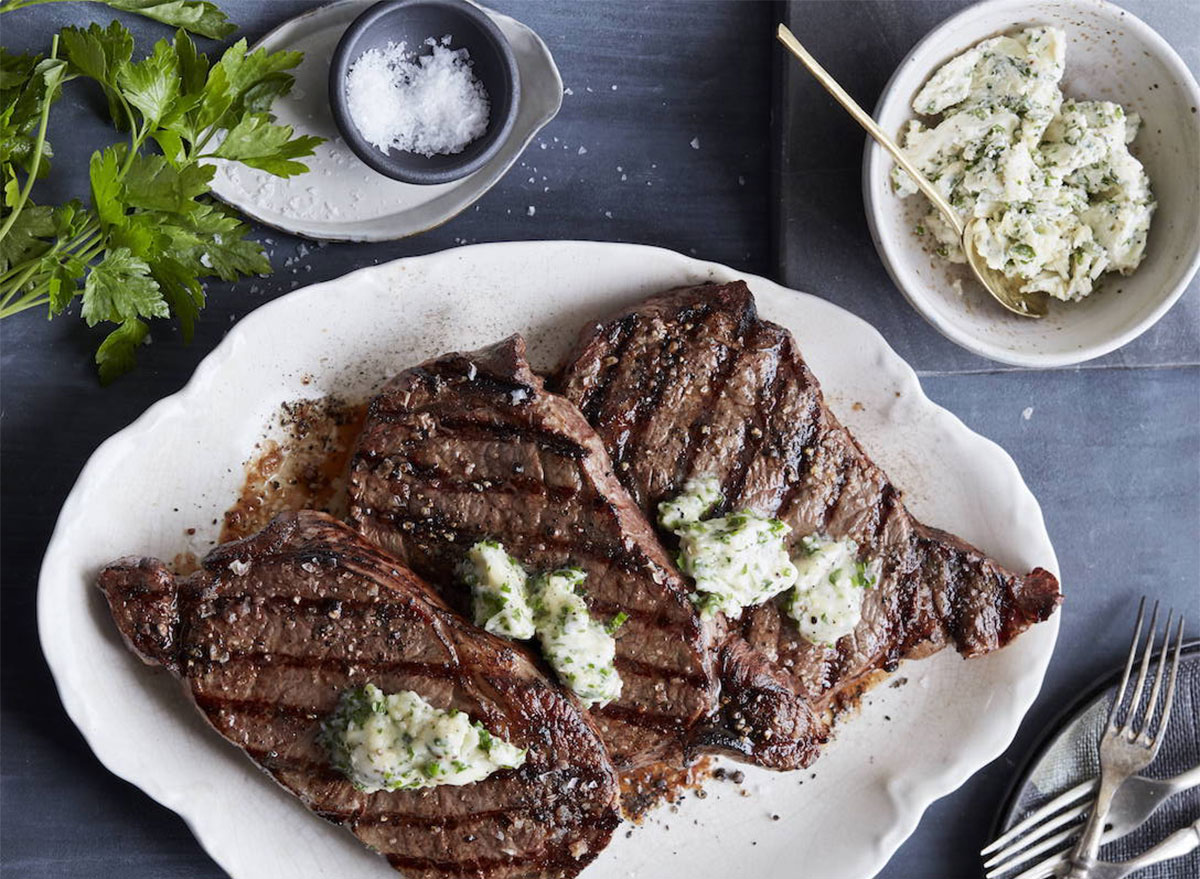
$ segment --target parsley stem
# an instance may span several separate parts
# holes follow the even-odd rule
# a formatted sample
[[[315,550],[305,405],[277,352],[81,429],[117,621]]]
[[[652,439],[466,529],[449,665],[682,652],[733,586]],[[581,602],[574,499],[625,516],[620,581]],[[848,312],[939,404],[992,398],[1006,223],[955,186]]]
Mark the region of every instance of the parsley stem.
[[[61,247],[63,251],[69,253],[81,247],[88,246],[94,243],[94,237],[100,234],[99,224],[94,220],[90,220],[75,238]]]
[[[53,272],[44,268],[39,272],[39,266],[43,265],[47,253],[14,268],[21,274],[11,280],[3,279],[0,283],[6,291],[0,296],[0,321],[4,318],[50,301],[48,294]],[[64,253],[79,247],[85,248],[74,255],[87,264],[105,249],[105,240],[96,230],[79,237],[67,245],[56,244],[51,253],[61,249]],[[40,275],[37,285],[25,292],[14,304],[13,300],[30,280]],[[12,270],[5,275],[13,275]]]
[[[41,164],[46,137],[50,108],[53,101],[53,93],[58,83],[54,82],[46,89],[41,110],[38,132],[33,149],[33,158],[25,184],[21,191],[17,201],[0,229],[0,242],[7,236],[27,201]],[[57,50],[60,36],[55,35],[52,40],[50,59],[57,60]],[[48,77],[44,73],[43,82]]]
[[[11,283],[11,289],[15,292],[21,290],[30,279],[36,272],[40,264],[40,260],[29,260],[26,267]]]
[[[0,302],[0,320],[28,309],[49,302],[48,290],[50,282],[46,281],[29,291],[16,302],[10,305],[9,301],[15,290],[6,296],[3,302]]]
[[[49,251],[12,266],[0,275],[0,285],[8,286],[12,278],[26,271],[29,266],[35,266],[47,257],[59,252],[69,253],[83,246],[89,246],[94,243],[94,237],[100,233],[98,222],[93,219],[88,222],[76,237],[65,243],[60,240],[56,242]]]

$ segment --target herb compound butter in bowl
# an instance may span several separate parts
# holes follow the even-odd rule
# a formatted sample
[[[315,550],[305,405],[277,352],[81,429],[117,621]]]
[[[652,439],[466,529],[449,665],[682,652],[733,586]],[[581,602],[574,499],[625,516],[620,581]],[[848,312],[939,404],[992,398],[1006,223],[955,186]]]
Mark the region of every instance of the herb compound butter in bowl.
[[[485,12],[466,0],[388,0],[370,7],[347,28],[333,55],[328,78],[332,115],[349,148],[365,163],[378,172],[410,184],[440,184],[459,179],[479,169],[500,150],[515,122],[520,94],[520,81],[516,59],[505,37]]]
[[[971,351],[1000,362],[1041,367],[1075,364],[1117,349],[1151,327],[1184,292],[1200,261],[1200,90],[1184,63],[1161,37],[1131,14],[1103,1],[1029,2],[987,0],[945,21],[911,51],[886,86],[875,115],[881,126],[931,166],[943,163],[949,171],[943,182],[964,215],[987,216],[989,239],[980,250],[1023,283],[1051,294],[1050,315],[1037,321],[1005,313],[955,259],[957,248],[943,236],[923,196],[902,197],[908,190],[883,149],[869,143],[864,160],[864,201],[873,239],[888,271],[909,302],[941,333]],[[963,70],[989,52],[995,90],[1013,93],[1014,101],[974,102]],[[1035,185],[1016,172],[1025,157]],[[973,86],[988,84],[976,75]]]

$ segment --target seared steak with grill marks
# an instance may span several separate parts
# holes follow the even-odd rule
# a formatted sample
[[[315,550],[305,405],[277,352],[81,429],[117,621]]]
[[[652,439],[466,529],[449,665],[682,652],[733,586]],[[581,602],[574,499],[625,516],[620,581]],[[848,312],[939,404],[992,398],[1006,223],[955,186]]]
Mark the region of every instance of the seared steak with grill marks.
[[[676,289],[654,297],[609,322],[590,327],[551,385],[579,407],[604,441],[620,479],[644,513],[654,521],[658,502],[678,495],[691,476],[715,476],[721,481],[725,502],[715,514],[747,508],[786,521],[793,541],[815,532],[855,539],[863,554],[883,559],[883,582],[866,596],[861,624],[832,648],[809,643],[775,601],[744,611],[721,650],[722,708],[713,726],[702,732],[698,742],[777,769],[808,764],[828,734],[830,709],[842,697],[868,684],[876,671],[894,669],[900,659],[923,656],[951,644],[967,658],[998,649],[1030,625],[1050,616],[1061,600],[1056,578],[1041,568],[1021,577],[955,537],[918,523],[904,508],[899,492],[824,404],[821,391],[786,330],[758,318],[752,295],[743,282]]]
[[[526,360],[524,340],[517,336],[473,353],[446,355],[401,373],[374,399],[350,469],[351,520],[367,538],[396,554],[419,573],[442,585],[456,582],[467,550],[479,539],[493,538],[529,569],[541,571],[574,565],[588,574],[583,586],[591,615],[604,622],[624,611],[629,618],[616,634],[616,667],[624,683],[620,699],[592,711],[615,764],[623,770],[656,761],[680,759],[695,723],[712,711],[717,693],[708,632],[688,598],[689,587],[672,564],[650,526],[617,480],[600,440],[573,404],[546,392]],[[468,613],[468,589],[460,587],[444,597]]]
[[[575,876],[606,845],[619,818],[616,775],[592,723],[575,701],[543,677],[523,650],[466,623],[446,607],[426,584],[339,522],[320,512],[283,513],[260,534],[213,549],[196,573],[178,580],[158,560],[127,558],[106,567],[98,579],[125,642],[147,663],[162,665],[182,679],[195,703],[216,730],[243,750],[317,814],[346,827],[408,877],[471,877],[489,879]],[[522,768],[500,771],[475,784],[365,794],[334,768],[316,738],[322,720],[336,708],[342,691],[371,682],[387,693],[412,689],[441,709],[459,709],[528,753]]]

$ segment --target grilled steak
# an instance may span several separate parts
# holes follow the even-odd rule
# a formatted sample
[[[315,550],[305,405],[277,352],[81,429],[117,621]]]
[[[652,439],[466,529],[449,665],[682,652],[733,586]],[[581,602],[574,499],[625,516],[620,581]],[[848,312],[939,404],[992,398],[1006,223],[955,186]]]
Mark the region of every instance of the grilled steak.
[[[605,442],[624,487],[652,521],[659,501],[676,496],[692,475],[715,476],[721,481],[725,502],[715,513],[746,509],[780,518],[791,526],[793,542],[815,532],[855,539],[862,553],[883,559],[881,585],[868,593],[858,629],[831,648],[810,644],[774,601],[746,610],[719,651],[723,706],[713,725],[701,733],[698,743],[778,769],[808,764],[829,732],[831,709],[903,659],[923,656],[951,644],[967,658],[1000,648],[1031,624],[1047,618],[1061,601],[1056,579],[1042,568],[1020,577],[955,537],[918,523],[905,509],[898,491],[824,404],[818,383],[803,362],[788,331],[758,318],[752,295],[743,282],[676,289],[654,297],[613,320],[589,328],[551,385],[579,407]]]
[[[620,699],[592,711],[617,768],[626,769],[656,761],[679,759],[695,722],[711,713],[717,695],[708,633],[688,598],[689,587],[675,569],[649,525],[616,478],[601,442],[573,404],[546,392],[526,360],[524,340],[517,336],[473,353],[447,355],[400,373],[373,402],[350,469],[351,518],[361,532],[436,583],[454,583],[467,550],[479,539],[494,538],[530,570],[548,570],[574,564],[586,571],[586,597],[591,615],[605,622],[623,611],[629,618],[616,634],[616,667],[624,683]],[[468,589],[447,591],[446,599],[466,612]]]
[[[100,574],[99,583],[125,641],[146,663],[162,665],[182,679],[193,700],[215,729],[243,750],[318,815],[345,826],[408,877],[475,877],[481,879],[575,876],[608,842],[619,817],[616,776],[592,723],[575,701],[543,677],[523,650],[472,626],[450,611],[425,583],[330,516],[308,511],[282,514],[257,535],[215,548],[193,575],[178,580],[158,560],[130,558],[113,563]],[[441,709],[457,708],[529,753],[521,769],[502,770],[475,784],[390,792],[364,793],[334,769],[317,737],[321,721],[335,709],[342,691],[369,682],[388,692],[414,690]]]

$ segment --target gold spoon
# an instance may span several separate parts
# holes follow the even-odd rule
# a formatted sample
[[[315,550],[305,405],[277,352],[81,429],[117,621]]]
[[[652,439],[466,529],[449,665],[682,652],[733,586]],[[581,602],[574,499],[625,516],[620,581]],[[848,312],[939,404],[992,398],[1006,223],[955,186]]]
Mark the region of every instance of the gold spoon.
[[[780,24],[776,36],[800,61],[820,83],[847,111],[895,160],[913,179],[918,187],[941,213],[959,238],[969,266],[984,288],[1006,309],[1023,317],[1039,318],[1047,314],[1047,296],[1043,293],[1026,293],[1019,290],[1013,280],[990,268],[975,246],[975,234],[979,224],[985,221],[981,218],[972,218],[964,225],[955,211],[932,184],[913,164],[898,146],[822,67],[808,52],[785,25]]]

